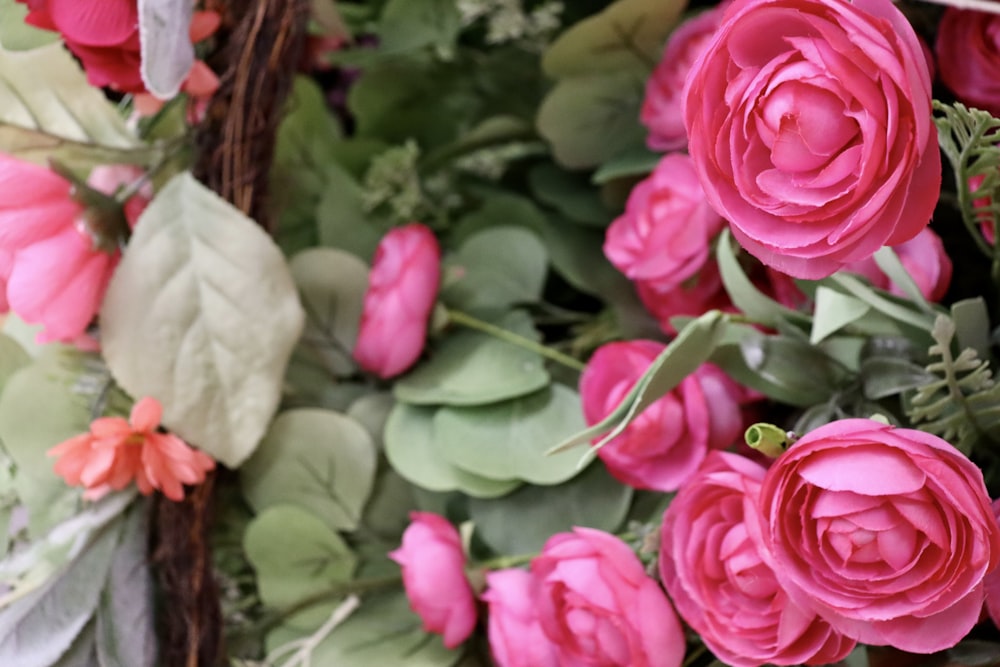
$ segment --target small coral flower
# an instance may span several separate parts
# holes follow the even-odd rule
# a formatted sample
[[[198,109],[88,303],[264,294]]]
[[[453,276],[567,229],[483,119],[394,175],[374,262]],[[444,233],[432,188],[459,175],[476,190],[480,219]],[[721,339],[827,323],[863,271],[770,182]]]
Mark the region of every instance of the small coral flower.
[[[134,404],[129,420],[119,417],[103,417],[92,421],[90,432],[69,439],[50,449],[47,455],[58,457],[54,469],[69,485],[86,487],[85,497],[94,501],[112,490],[120,490],[134,480],[140,492],[148,496],[154,489],[162,491],[170,500],[179,501],[184,497],[183,484],[196,484],[203,481],[206,473],[214,468],[215,462],[207,455],[190,447],[178,436],[157,431],[163,408],[156,399],[147,397]]]

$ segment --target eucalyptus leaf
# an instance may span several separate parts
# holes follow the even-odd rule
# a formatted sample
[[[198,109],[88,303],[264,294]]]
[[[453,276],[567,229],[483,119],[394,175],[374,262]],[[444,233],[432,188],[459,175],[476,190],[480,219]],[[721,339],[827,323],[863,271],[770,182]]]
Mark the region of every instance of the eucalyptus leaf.
[[[315,212],[319,243],[325,246],[342,249],[367,262],[373,257],[376,248],[383,235],[383,230],[373,224],[363,204],[364,190],[352,176],[343,168],[335,164],[327,164],[324,173],[325,177],[324,188]]]
[[[131,149],[138,143],[127,128],[122,118],[100,90],[89,85],[83,72],[63,45],[58,42],[28,51],[12,52],[0,48],[0,127],[27,130],[50,137],[57,142],[70,142],[74,149],[83,149],[88,144],[96,144],[109,149]],[[0,135],[0,151],[44,163],[46,159],[64,157],[59,152],[27,151],[17,132]]]
[[[348,417],[352,418],[365,428],[371,437],[379,450],[383,449],[383,435],[387,418],[397,402],[391,392],[373,392],[362,395],[351,404],[346,413]]]
[[[497,226],[480,231],[466,240],[455,254],[445,262],[446,269],[453,277],[443,285],[440,296],[447,306],[464,310],[493,309],[505,309],[519,303],[536,302],[540,297],[547,270],[548,260],[544,245],[535,233],[522,228],[513,226]]]
[[[437,450],[434,422],[435,409],[398,403],[391,413],[385,427],[385,453],[391,465],[403,477],[412,483],[427,490],[441,492],[458,490],[473,497],[492,498],[504,496],[522,483],[517,479],[495,480],[468,472],[448,462]]]
[[[98,662],[95,631],[96,621],[92,618],[73,641],[67,650],[52,667],[98,667],[105,667]]]
[[[810,335],[810,343],[815,345],[846,326],[864,317],[872,309],[869,305],[859,299],[819,285],[816,291],[815,304],[812,327]]]
[[[350,356],[355,344],[368,282],[369,266],[349,252],[333,248],[310,248],[295,255],[289,263],[292,278],[298,290],[306,316],[306,323],[300,343],[300,352],[333,374],[347,376],[357,369]]]
[[[599,194],[586,179],[561,169],[553,164],[545,163],[533,167],[528,173],[529,184],[536,197],[544,203],[556,209],[565,217],[574,222],[603,229],[609,224],[613,216],[604,205]]]
[[[126,252],[108,287],[101,312],[103,354],[117,382],[133,396],[155,396],[164,406],[164,425],[230,467],[239,466],[255,449],[278,405],[286,364],[303,328],[304,315],[289,270],[278,248],[253,221],[195,180],[188,172],[172,178],[141,216]]]
[[[164,100],[172,98],[178,94],[194,63],[194,48],[189,35],[193,6],[189,0],[137,0],[138,23],[140,50],[140,73],[146,89],[155,96]]]
[[[570,530],[576,526],[587,526],[610,532],[615,532],[626,518],[633,495],[633,489],[613,479],[603,465],[596,462],[570,481],[554,486],[525,485],[503,498],[492,500],[469,499],[469,515],[475,526],[477,535],[499,554],[521,554],[538,552],[549,538],[556,533]]]
[[[256,572],[258,589],[262,603],[273,609],[285,610],[350,581],[357,565],[357,559],[348,546],[323,520],[311,512],[292,505],[277,505],[269,508],[250,522],[244,534],[244,548],[247,558]],[[322,608],[314,607],[295,617],[295,622],[304,626],[321,623],[324,615]]]
[[[154,595],[147,554],[148,528],[146,517],[148,509],[145,503],[136,503],[124,519],[120,542],[113,556],[106,586],[102,592],[96,613],[95,639],[99,667],[156,667],[157,639],[154,623]]]
[[[59,34],[53,31],[46,31],[27,24],[25,20],[29,10],[28,6],[15,0],[0,0],[0,46],[9,51],[23,51],[38,48],[59,40]]]
[[[448,462],[470,473],[498,481],[517,479],[540,485],[559,484],[579,474],[581,451],[573,450],[547,455],[552,443],[561,441],[586,426],[581,413],[579,394],[561,384],[552,384],[547,388],[530,395],[486,406],[464,407],[444,407],[438,410],[433,419],[434,447]]]
[[[77,636],[85,627],[94,613],[111,566],[113,552],[117,544],[121,525],[114,523],[102,529],[94,541],[81,552],[65,570],[47,584],[0,611],[0,664],[21,667],[51,667],[70,647]]]
[[[485,201],[480,207],[463,216],[455,225],[452,241],[458,245],[463,246],[479,233],[499,228],[526,229],[540,235],[545,217],[543,213],[532,200],[525,197],[498,190],[489,192]]]
[[[454,43],[461,29],[461,18],[454,0],[390,0],[385,5],[381,15],[378,29],[380,50],[389,53],[397,53],[433,45],[440,51],[448,51],[454,48]]]
[[[550,378],[539,354],[484,333],[467,329],[459,329],[431,348],[431,358],[395,382],[394,393],[397,400],[416,405],[440,404],[458,406],[470,406],[492,403],[529,394],[548,385]],[[499,327],[536,342],[541,339],[529,316],[523,311],[511,311],[495,324]]]
[[[363,524],[366,528],[384,539],[397,541],[409,523],[409,512],[417,507],[417,501],[414,492],[414,486],[403,478],[400,474],[390,467],[386,466],[377,477],[373,491],[363,515]]]
[[[353,419],[335,412],[312,408],[283,411],[276,418],[255,453],[246,462],[240,472],[241,489],[249,504],[259,513],[275,505],[294,505],[307,510],[319,517],[333,530],[354,530],[358,525],[362,511],[372,491],[377,461],[375,444],[367,431]]]
[[[5,334],[0,333],[0,392],[2,392],[4,386],[9,378],[17,371],[30,363],[31,357],[17,341]]]

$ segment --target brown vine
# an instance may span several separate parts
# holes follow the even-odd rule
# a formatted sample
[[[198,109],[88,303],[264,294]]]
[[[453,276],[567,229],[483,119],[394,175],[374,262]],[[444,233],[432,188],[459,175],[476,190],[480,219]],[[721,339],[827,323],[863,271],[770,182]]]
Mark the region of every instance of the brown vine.
[[[270,167],[273,159],[276,133],[304,46],[310,0],[209,0],[205,5],[223,15],[222,27],[216,37],[217,51],[208,61],[220,75],[220,86],[196,135],[198,157],[193,171],[198,179],[270,231],[272,227],[267,198]],[[218,587],[214,579],[210,539],[215,491],[226,471],[211,473],[203,484],[195,488],[180,504],[157,496],[153,509],[153,526],[150,539],[150,555],[160,594],[161,664],[165,667],[212,667],[224,663],[223,624]]]

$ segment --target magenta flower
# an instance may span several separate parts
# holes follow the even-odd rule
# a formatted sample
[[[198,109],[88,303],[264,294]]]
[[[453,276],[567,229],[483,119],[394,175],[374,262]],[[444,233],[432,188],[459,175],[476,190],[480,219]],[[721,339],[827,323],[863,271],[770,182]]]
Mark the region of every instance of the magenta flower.
[[[950,7],[945,10],[939,25],[935,47],[941,79],[955,94],[958,99],[970,106],[988,111],[994,115],[1000,114],[1000,15]]]
[[[465,557],[457,530],[444,517],[428,512],[411,512],[411,523],[404,532],[401,547],[389,553],[389,557],[401,566],[404,586],[412,609],[420,616],[426,631],[441,634],[446,647],[455,648],[469,637],[476,625],[476,611],[473,593],[464,572]]]
[[[376,251],[369,279],[357,341],[353,354],[354,358],[361,367],[384,378],[392,377],[403,372],[415,363],[424,347],[428,323],[435,303],[440,280],[440,252],[438,244],[430,229],[418,222],[391,230],[381,241]]]

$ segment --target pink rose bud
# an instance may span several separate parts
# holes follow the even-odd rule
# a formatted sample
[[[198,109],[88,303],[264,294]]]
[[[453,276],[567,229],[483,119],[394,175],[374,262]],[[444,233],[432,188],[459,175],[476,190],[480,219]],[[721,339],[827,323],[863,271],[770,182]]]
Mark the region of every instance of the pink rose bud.
[[[678,489],[698,468],[710,449],[729,447],[740,438],[744,427],[740,406],[744,391],[715,366],[704,364],[682,381],[680,385],[647,408],[617,436],[598,450],[598,455],[612,475],[624,483],[637,488],[670,492]],[[588,424],[597,423],[611,412],[631,389],[665,346],[654,341],[637,340],[609,343],[599,348],[590,359],[580,379],[580,391],[584,416]]]
[[[492,654],[498,667],[560,667],[557,657],[557,649],[544,633],[538,621],[536,605],[537,583],[529,572],[516,569],[493,571],[486,575],[488,589],[481,597],[487,602],[489,611],[488,636]]]
[[[828,424],[801,437],[766,473],[759,495],[764,539],[771,549],[776,576],[794,601],[815,611],[839,631],[866,644],[893,646],[913,653],[931,653],[955,646],[978,621],[984,602],[983,578],[1000,560],[1000,535],[980,469],[943,439],[921,431],[894,427],[869,419],[845,419]]]
[[[84,206],[71,198],[71,183],[46,168],[0,154],[0,289],[6,295],[0,302],[27,322],[45,326],[38,336],[39,342],[60,341],[70,342],[81,337],[99,308],[112,273],[119,259],[119,251],[106,252],[97,248],[83,224]]]
[[[435,302],[440,280],[440,250],[433,233],[424,225],[414,223],[391,230],[381,241],[376,251],[365,297],[359,332],[353,356],[361,367],[384,378],[392,377],[403,372],[415,363],[424,347],[428,324]]]
[[[941,167],[936,130],[931,117],[931,85],[927,64],[913,28],[889,0],[735,0],[702,57],[696,62],[685,90],[684,109],[690,152],[710,204],[729,222],[739,243],[764,263],[797,278],[816,279],[828,276],[846,264],[868,258],[884,245],[898,245],[916,236],[928,224],[940,191]]]
[[[412,609],[421,617],[425,631],[443,634],[444,645],[449,648],[455,648],[469,637],[476,625],[476,612],[474,595],[464,572],[465,557],[457,530],[444,517],[428,512],[411,512],[411,523],[404,532],[401,547],[389,553],[389,557],[401,566],[404,587]]]
[[[683,149],[688,142],[682,112],[682,91],[689,73],[695,61],[704,51],[722,20],[725,3],[685,21],[669,37],[663,55],[647,83],[640,118],[641,122],[649,129],[647,144],[652,150],[672,150]]]
[[[757,499],[765,468],[738,455],[711,451],[698,473],[688,481],[670,504],[663,519],[659,562],[661,578],[679,613],[720,660],[735,667],[755,667],[762,664],[828,664],[843,659],[856,643],[833,630],[827,622],[792,601],[779,585],[767,557],[767,551],[760,534]]]
[[[935,44],[941,80],[953,91],[958,99],[967,105],[987,111],[995,116],[1000,114],[1000,14],[947,7],[941,19]]]
[[[711,241],[724,227],[724,220],[708,205],[689,156],[679,153],[672,153],[663,157],[651,175],[636,186],[629,196],[624,214],[615,220],[607,230],[604,252],[613,265],[629,278],[662,292],[678,286],[694,276],[708,261],[712,252]]]
[[[543,631],[556,647],[558,665],[599,665],[603,667],[680,667],[685,649],[685,640],[680,624],[663,591],[657,583],[645,574],[642,564],[628,546],[612,535],[593,529],[578,527],[571,533],[559,533],[547,541],[540,555],[532,561],[531,572],[537,582],[536,608]]]

